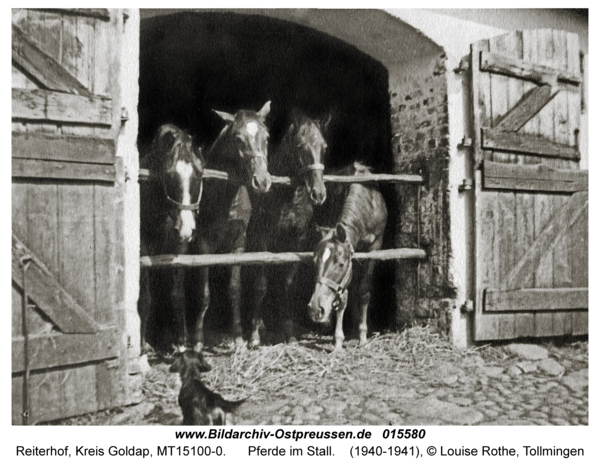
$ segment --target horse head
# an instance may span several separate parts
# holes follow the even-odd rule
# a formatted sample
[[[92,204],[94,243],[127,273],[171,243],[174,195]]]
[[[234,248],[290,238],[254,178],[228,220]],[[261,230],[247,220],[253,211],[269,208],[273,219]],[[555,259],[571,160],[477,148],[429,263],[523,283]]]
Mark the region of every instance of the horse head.
[[[335,228],[321,231],[323,237],[315,249],[314,258],[316,277],[315,289],[308,305],[308,311],[313,322],[326,323],[330,321],[332,311],[336,312],[345,310],[348,298],[348,287],[352,278],[352,260],[354,249],[348,237],[345,227],[341,224],[337,224]]]
[[[179,234],[180,241],[187,242],[191,240],[196,227],[195,212],[198,211],[203,188],[203,178],[205,163],[201,148],[194,146],[192,136],[173,125],[168,124],[160,127],[154,139],[149,159],[150,170],[160,181],[163,187],[164,194],[170,206],[171,216],[174,222],[173,226]]]
[[[261,193],[267,192],[271,185],[271,179],[268,169],[268,145],[269,133],[265,124],[265,120],[270,110],[270,100],[257,112],[245,110],[238,111],[235,115],[220,111],[215,111],[227,124],[211,148],[211,153],[220,153],[216,157],[239,158],[247,179],[254,191]]]
[[[288,162],[294,165],[294,173],[303,179],[307,193],[313,205],[322,205],[326,198],[326,190],[323,178],[324,166],[324,155],[327,148],[327,144],[323,134],[331,119],[330,114],[327,118],[313,120],[295,109],[292,113],[292,122],[282,142],[283,151],[287,153],[288,158],[292,159]]]

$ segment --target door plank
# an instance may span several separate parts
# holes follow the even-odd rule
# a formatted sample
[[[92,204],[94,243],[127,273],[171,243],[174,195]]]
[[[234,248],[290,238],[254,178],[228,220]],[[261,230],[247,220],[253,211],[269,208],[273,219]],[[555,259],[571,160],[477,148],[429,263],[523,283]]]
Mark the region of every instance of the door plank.
[[[536,268],[543,254],[551,251],[570,228],[583,215],[587,212],[588,198],[587,192],[577,192],[555,213],[553,217],[516,265],[501,282],[501,290],[508,290],[516,289],[533,275],[534,268]]]
[[[29,362],[31,371],[36,370],[46,369],[117,357],[119,352],[120,331],[115,327],[100,330],[93,338],[85,334],[66,334],[52,333],[40,335],[32,335],[29,339]],[[12,338],[12,373],[24,372],[24,342],[23,337]]]
[[[22,31],[16,26],[12,24],[12,60],[22,69],[31,75],[45,87],[49,89],[85,96],[90,96],[91,94],[86,87],[51,57],[45,53]]]
[[[59,186],[59,235],[60,243],[59,247],[61,283],[70,293],[79,305],[87,311],[92,318],[95,314],[94,239],[93,185],[88,183],[64,183]]]
[[[534,165],[521,165],[496,163],[491,161],[485,161],[483,167],[484,185],[485,189],[523,190],[535,192],[575,192],[588,190],[588,171],[570,170],[555,170],[544,164]]]
[[[82,164],[70,162],[51,161],[28,159],[21,159],[13,158],[12,163],[12,177],[75,180],[112,182],[116,179],[116,170],[114,166],[102,164]]]
[[[28,297],[38,305],[42,310],[63,333],[94,333],[98,330],[96,326],[86,313],[64,289],[44,264],[13,234],[12,239],[12,280],[18,287],[22,289],[21,270],[19,263],[20,259],[25,256],[30,256],[33,260],[27,272],[27,289]]]
[[[501,74],[534,82],[539,85],[544,84],[551,84],[559,80],[574,83],[581,83],[581,74],[570,70],[561,70],[557,72],[555,68],[543,65],[533,63],[516,58],[513,56],[500,53],[488,52],[483,51],[481,54],[481,70],[492,73]]]
[[[491,97],[490,78],[489,74],[480,72],[480,51],[489,51],[489,40],[482,40],[471,45],[471,86],[473,109],[474,124],[476,129],[483,127],[488,127],[492,125],[491,112]],[[475,131],[473,136],[475,155],[475,168],[478,168],[479,163],[484,160],[492,160],[492,153],[483,149],[481,142],[481,135],[479,131]]]
[[[543,135],[539,136],[522,133],[510,132],[484,127],[481,130],[482,145],[484,149],[524,153],[542,156],[542,159],[551,167],[556,168],[554,161],[558,159],[563,159],[580,160],[580,155],[578,149],[565,144],[561,144],[554,141],[546,135],[551,133],[553,138],[553,114],[551,113],[542,119],[543,125],[539,128]],[[543,112],[549,107],[546,107],[541,111]]]
[[[529,63],[535,64],[537,61],[537,38],[535,31],[527,30],[522,32],[523,40],[523,60]],[[539,135],[540,121],[539,115],[534,115],[524,126],[521,130],[522,133],[532,135]],[[528,155],[519,155],[524,164],[539,164],[542,162],[540,156]],[[536,86],[530,82],[524,82],[524,92],[528,92]]]
[[[519,259],[524,255],[527,249],[533,242],[535,237],[534,212],[534,195],[525,193],[516,193],[516,243],[515,248],[516,258]],[[535,336],[535,323],[534,314],[524,312],[516,315],[515,320],[515,331],[521,336]],[[522,287],[527,288],[533,288],[534,284],[533,277],[523,283]],[[521,164],[518,169],[525,169]]]
[[[522,289],[510,291],[493,290],[493,289],[486,290],[485,297],[485,311],[519,311],[564,310],[588,309],[588,288],[555,288],[553,289]]]
[[[112,121],[112,101],[108,98],[97,96],[82,96],[40,89],[26,89],[12,88],[12,119],[38,120],[77,123],[111,126]]]

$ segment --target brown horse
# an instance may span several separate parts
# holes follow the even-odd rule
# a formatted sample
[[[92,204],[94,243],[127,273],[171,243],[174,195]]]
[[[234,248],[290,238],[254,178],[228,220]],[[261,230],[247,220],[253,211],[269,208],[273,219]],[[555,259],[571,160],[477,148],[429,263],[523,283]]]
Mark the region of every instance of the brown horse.
[[[246,233],[252,211],[252,207],[248,186],[256,193],[265,193],[270,189],[271,181],[267,162],[269,133],[264,121],[270,110],[270,102],[267,102],[260,111],[240,110],[234,115],[223,112],[216,111],[227,123],[207,153],[207,166],[214,169],[228,172],[233,180],[228,182],[211,179],[205,180],[206,188],[197,218],[198,228],[198,249],[201,254],[224,253],[243,253],[246,248]],[[199,272],[199,279],[189,286],[199,292],[199,306],[190,320],[195,328],[195,334],[192,344],[197,352],[202,349],[204,339],[203,332],[204,317],[210,302],[209,267],[202,267]],[[241,321],[241,266],[232,266],[228,289],[233,318],[233,334],[237,345],[243,345]],[[235,183],[235,179],[243,183]]]
[[[140,189],[141,213],[141,255],[182,254],[192,253],[194,249],[193,239],[197,229],[195,213],[198,211],[203,191],[203,178],[205,163],[200,147],[195,146],[190,135],[173,125],[162,125],[156,134],[150,152],[141,159],[140,166],[150,169],[152,178],[142,184]],[[184,272],[171,269],[142,271],[140,303],[140,313],[142,324],[142,340],[148,339],[152,345],[163,351],[170,351],[172,344],[177,343],[180,347],[184,345],[186,337],[185,316],[185,294],[183,284]],[[160,324],[174,320],[179,329],[176,338],[164,336],[163,329],[171,329]],[[152,330],[147,330],[148,319],[152,320]]]
[[[270,171],[272,175],[292,177],[292,186],[278,186],[266,194],[253,197],[253,212],[249,232],[249,248],[254,251],[289,252],[309,250],[310,246],[307,243],[314,206],[322,205],[326,198],[326,191],[323,179],[324,164],[323,159],[327,144],[322,134],[331,117],[318,120],[311,119],[299,110],[294,110],[291,115],[290,123],[281,143],[270,159]],[[277,288],[277,308],[284,311],[283,330],[289,343],[295,341],[292,316],[289,312],[291,288],[298,270],[298,264],[268,267],[269,278],[267,278],[267,269],[264,265],[256,266],[252,276],[255,282],[252,312],[252,333],[250,346],[257,346],[260,342],[259,330],[263,327],[262,306],[268,287],[283,281],[281,288]]]
[[[367,314],[371,293],[374,262],[369,261],[353,270],[352,258],[355,251],[368,252],[381,249],[384,231],[387,220],[387,210],[383,197],[375,185],[355,183],[343,190],[337,206],[341,205],[341,210],[330,214],[330,220],[335,227],[322,231],[323,237],[316,247],[314,255],[316,282],[313,294],[308,305],[308,312],[313,321],[321,323],[329,322],[333,311],[336,315],[335,350],[341,350],[344,338],[343,327],[343,315],[349,299],[348,288],[352,285],[350,304],[354,321],[360,319],[359,330],[360,345],[366,344],[367,328]],[[359,163],[355,163],[337,174],[342,175],[362,175],[370,173],[368,168]]]

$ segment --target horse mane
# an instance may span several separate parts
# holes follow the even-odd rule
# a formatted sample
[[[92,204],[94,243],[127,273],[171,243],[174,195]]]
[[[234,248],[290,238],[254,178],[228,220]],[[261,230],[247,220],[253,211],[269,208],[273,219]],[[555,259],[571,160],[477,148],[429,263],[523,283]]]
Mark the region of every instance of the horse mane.
[[[366,232],[364,209],[362,202],[364,199],[365,190],[369,190],[368,184],[350,184],[345,191],[345,198],[339,220],[343,225],[360,235]],[[364,175],[371,174],[370,168],[361,162],[355,162],[335,173],[338,175]]]

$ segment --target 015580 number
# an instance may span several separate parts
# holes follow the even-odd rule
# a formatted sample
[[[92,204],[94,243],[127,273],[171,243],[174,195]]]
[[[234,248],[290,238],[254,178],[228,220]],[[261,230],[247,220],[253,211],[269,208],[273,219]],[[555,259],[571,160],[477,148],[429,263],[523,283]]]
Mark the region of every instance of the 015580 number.
[[[390,438],[395,439],[422,439],[425,437],[426,433],[425,429],[385,429],[383,432],[383,438],[386,439]]]

